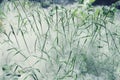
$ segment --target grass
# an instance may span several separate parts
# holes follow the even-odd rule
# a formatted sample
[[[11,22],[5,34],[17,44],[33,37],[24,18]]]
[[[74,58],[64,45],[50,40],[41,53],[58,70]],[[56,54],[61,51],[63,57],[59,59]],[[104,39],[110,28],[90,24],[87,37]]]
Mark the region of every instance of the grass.
[[[4,13],[4,18],[0,22],[1,39],[0,40],[0,68],[2,69],[0,72],[1,76],[0,77],[1,80],[54,80],[119,80],[119,57],[120,52],[119,49],[120,39],[119,24],[115,18],[118,17],[117,13],[120,10],[115,9],[114,6],[106,7],[106,6],[94,8],[94,7],[89,5],[85,7],[75,3],[75,7],[71,7],[56,5],[51,6],[47,9],[41,8],[32,4],[28,1],[23,1],[17,0],[19,1],[6,2],[3,9],[1,9],[2,15],[0,15],[2,18]],[[12,12],[12,16],[8,15]],[[1,31],[3,27],[5,30]]]

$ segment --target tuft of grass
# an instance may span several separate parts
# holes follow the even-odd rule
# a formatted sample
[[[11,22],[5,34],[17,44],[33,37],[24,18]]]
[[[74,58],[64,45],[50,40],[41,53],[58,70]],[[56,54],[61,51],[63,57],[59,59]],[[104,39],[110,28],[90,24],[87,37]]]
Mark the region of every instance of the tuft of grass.
[[[99,8],[95,8],[90,5],[94,0],[90,1],[86,8],[77,6],[68,8],[67,6],[54,5],[47,9],[42,8],[38,7],[30,8],[32,4],[26,4],[28,3],[23,1],[17,0],[19,1],[12,1],[12,6],[15,8],[11,11],[16,11],[15,24],[8,20],[10,26],[7,26],[8,30],[1,32],[3,36],[3,43],[1,40],[0,50],[4,55],[5,59],[5,64],[1,66],[3,71],[2,80],[8,80],[6,79],[17,80],[88,80],[86,79],[95,80],[109,80],[116,80],[120,73],[116,73],[119,68],[119,57],[120,51],[119,52],[120,45],[119,47],[120,39],[119,24],[115,20],[116,14],[116,10],[114,6],[106,7],[104,6]],[[0,21],[0,29],[1,31],[1,26],[5,26]],[[29,10],[28,10],[26,6],[29,6]],[[10,7],[8,12],[11,12]],[[5,20],[7,19],[3,19],[3,21]]]

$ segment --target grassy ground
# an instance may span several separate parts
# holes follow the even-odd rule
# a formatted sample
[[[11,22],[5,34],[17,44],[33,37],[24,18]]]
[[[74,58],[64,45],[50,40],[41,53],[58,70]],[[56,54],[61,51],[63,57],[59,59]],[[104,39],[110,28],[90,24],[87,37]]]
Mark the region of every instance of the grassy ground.
[[[19,1],[14,2],[6,2],[2,4],[3,6],[1,9],[0,32],[1,30],[0,37],[0,76],[1,80],[58,80],[119,80],[120,72],[120,67],[119,63],[120,55],[120,31],[119,33],[120,25],[119,21],[120,19],[119,10],[117,10],[113,7],[98,7],[96,8],[88,6],[80,5],[76,3],[72,5],[61,6],[59,5],[53,5],[47,9],[41,8],[39,3],[34,4],[29,2]]]

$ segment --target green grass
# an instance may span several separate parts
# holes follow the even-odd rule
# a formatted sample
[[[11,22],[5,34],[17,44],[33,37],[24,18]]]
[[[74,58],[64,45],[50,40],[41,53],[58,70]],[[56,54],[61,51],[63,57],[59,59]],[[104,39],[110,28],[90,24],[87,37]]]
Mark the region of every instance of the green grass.
[[[117,11],[119,11],[112,6],[108,7],[102,7],[94,8],[93,6],[81,7],[80,8],[80,4],[76,4],[76,7],[69,8],[66,6],[54,5],[47,9],[44,9],[37,6],[33,7],[32,3],[22,1],[18,0],[19,1],[14,1],[8,4],[7,6],[9,10],[3,10],[3,12],[6,17],[2,20],[4,24],[0,28],[4,27],[5,31],[1,32],[0,34],[4,38],[0,42],[1,58],[3,57],[0,67],[2,70],[2,75],[0,76],[1,80],[58,80],[119,80],[119,65],[120,53],[119,48],[120,40],[119,23],[116,22]],[[12,12],[16,12],[15,16],[15,20],[8,21],[8,23],[4,23],[6,22],[8,13],[14,11]],[[13,8],[9,7],[12,5]]]

